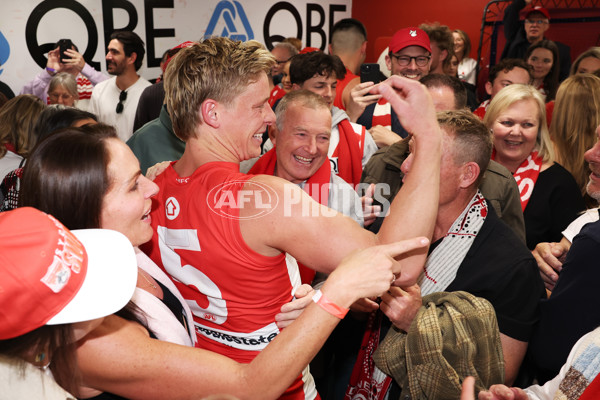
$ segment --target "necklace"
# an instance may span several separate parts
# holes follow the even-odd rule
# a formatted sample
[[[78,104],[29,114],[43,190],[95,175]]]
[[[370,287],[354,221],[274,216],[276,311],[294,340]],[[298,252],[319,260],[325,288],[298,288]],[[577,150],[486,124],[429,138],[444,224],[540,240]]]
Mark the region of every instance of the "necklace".
[[[157,289],[156,285],[150,281],[143,271],[140,270],[140,273],[141,275],[152,288]]]

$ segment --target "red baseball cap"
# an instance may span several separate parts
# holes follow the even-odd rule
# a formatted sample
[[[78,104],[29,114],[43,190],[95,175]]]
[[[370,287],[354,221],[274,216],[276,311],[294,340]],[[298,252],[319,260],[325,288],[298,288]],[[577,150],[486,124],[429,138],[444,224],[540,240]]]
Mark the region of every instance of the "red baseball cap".
[[[137,282],[137,263],[133,248],[129,240],[119,232],[100,229],[78,230],[71,232],[53,217],[33,208],[27,207],[0,213],[0,339],[14,338],[46,325],[67,324],[96,319],[116,312],[128,303],[132,296]]]
[[[315,47],[305,47],[298,53],[301,54],[306,54],[308,53],[320,51],[320,49]]]
[[[396,53],[409,46],[419,46],[425,49],[431,53],[430,40],[426,32],[416,27],[410,27],[399,30],[395,33],[390,42],[389,47],[390,52]]]
[[[186,41],[169,50],[171,51],[178,50],[185,48],[193,46],[196,42],[188,41]],[[166,69],[167,66],[172,59],[177,53],[174,54],[169,56],[168,56],[163,65],[162,68],[163,74]]]
[[[547,19],[550,19],[550,15],[548,10],[545,8],[540,6],[536,6],[525,10],[524,18],[527,18],[530,14],[535,13],[540,13],[544,15]]]

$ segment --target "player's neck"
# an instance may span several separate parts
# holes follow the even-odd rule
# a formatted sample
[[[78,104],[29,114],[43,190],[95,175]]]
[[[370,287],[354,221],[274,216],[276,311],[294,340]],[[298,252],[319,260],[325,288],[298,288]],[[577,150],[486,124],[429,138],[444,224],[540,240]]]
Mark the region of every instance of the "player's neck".
[[[192,175],[197,168],[209,162],[234,162],[239,163],[239,160],[234,155],[227,151],[216,143],[212,143],[204,137],[205,138],[193,138],[186,140],[186,147],[180,160],[174,165],[174,169],[180,177],[184,177]]]

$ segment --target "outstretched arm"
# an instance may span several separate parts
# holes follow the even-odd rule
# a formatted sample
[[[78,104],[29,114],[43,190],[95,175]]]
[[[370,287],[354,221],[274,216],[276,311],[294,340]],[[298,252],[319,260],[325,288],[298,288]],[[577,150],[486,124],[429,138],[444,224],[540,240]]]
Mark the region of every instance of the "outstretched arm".
[[[78,344],[78,361],[86,386],[133,399],[176,399],[199,398],[212,394],[226,393],[237,396],[241,399],[274,399],[280,396],[311,360],[340,320],[316,304],[311,303],[295,322],[285,329],[249,364],[240,364],[226,357],[209,351],[186,347],[151,339],[141,326],[114,316],[107,317],[103,324]],[[340,265],[330,276],[321,289],[323,294],[332,302],[347,309],[357,298],[379,295],[388,289],[393,277],[394,257],[429,244],[426,238],[415,238],[406,241],[379,246],[356,252],[342,261]]]
[[[526,5],[531,3],[531,0],[515,0],[505,9],[503,18],[504,30],[504,34],[507,42],[514,40],[519,30],[520,26],[520,22],[519,13]]]
[[[390,103],[407,131],[412,135],[413,143],[414,163],[410,173],[405,179],[402,187],[392,202],[389,215],[384,221],[377,236],[383,243],[415,236],[423,236],[431,238],[438,210],[441,149],[441,131],[437,121],[432,100],[426,88],[418,82],[397,76],[393,76],[378,86],[380,92]],[[402,286],[409,286],[415,283],[422,270],[428,251],[424,249],[403,260],[403,269],[395,285]]]

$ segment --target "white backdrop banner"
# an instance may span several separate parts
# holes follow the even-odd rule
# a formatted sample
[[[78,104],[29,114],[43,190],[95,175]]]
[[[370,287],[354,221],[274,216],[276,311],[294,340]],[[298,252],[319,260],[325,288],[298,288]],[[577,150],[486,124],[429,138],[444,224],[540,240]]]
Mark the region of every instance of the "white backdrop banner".
[[[49,0],[42,1],[23,0],[3,0],[0,6],[0,80],[9,85],[16,94],[46,65],[46,54],[60,38],[70,38],[84,56],[87,62],[99,70],[106,72],[105,51],[109,36],[114,30],[123,29],[135,31],[146,43],[146,55],[139,73],[147,79],[157,78],[160,74],[159,63],[164,51],[188,40],[197,40],[211,36],[225,36],[240,40],[256,39],[271,49],[275,43],[286,37],[300,37],[304,45],[325,49],[328,43],[331,26],[337,21],[351,16],[352,0],[321,0],[311,2],[298,0],[281,1],[259,0]]]

